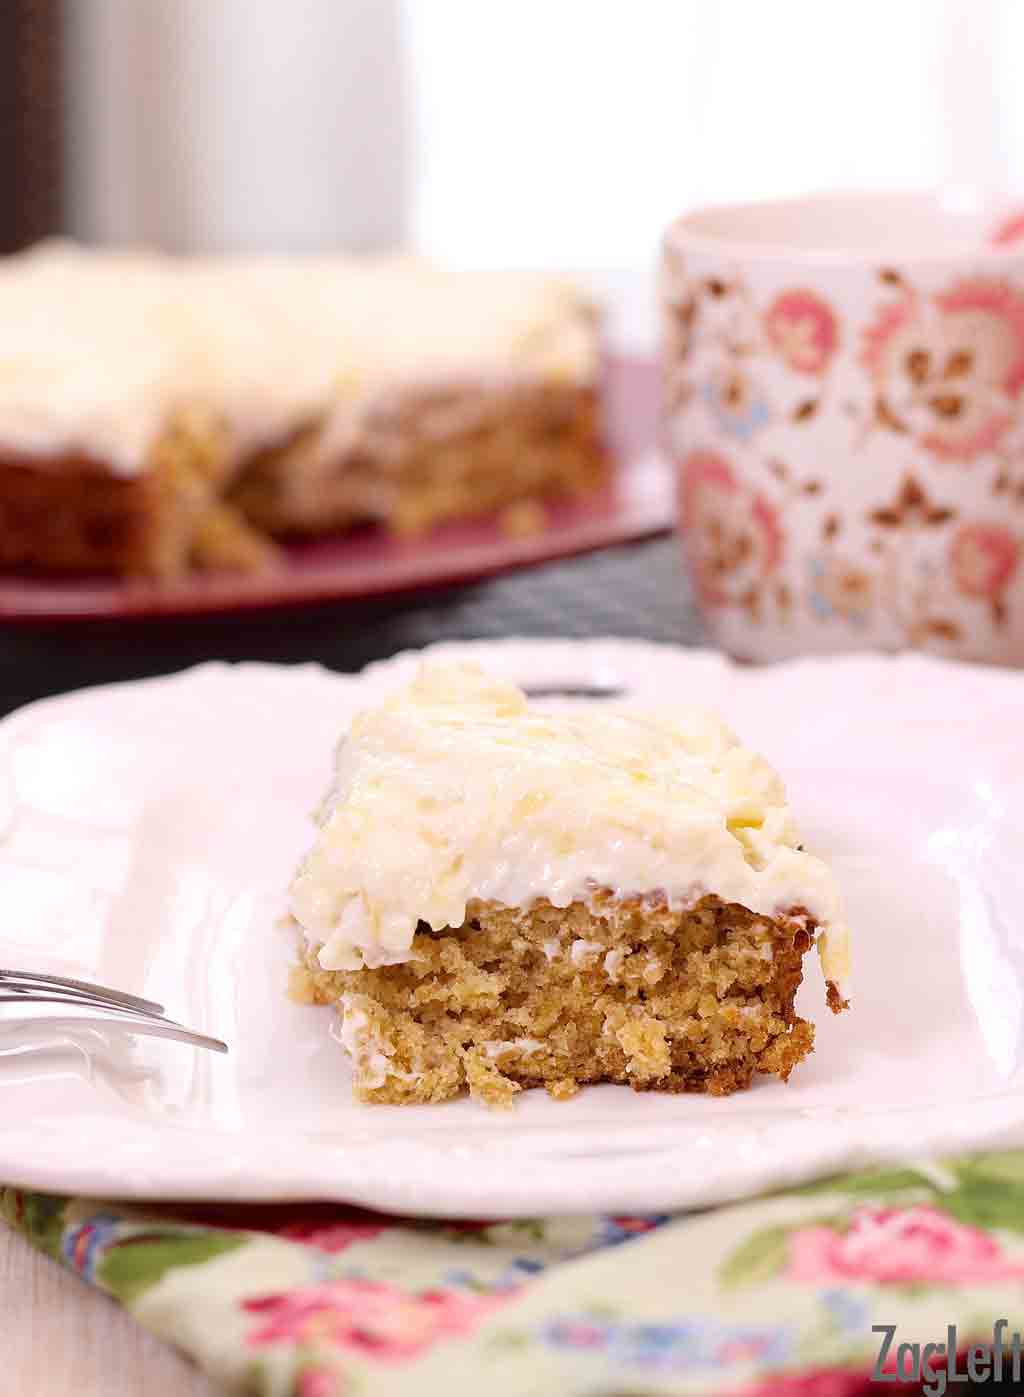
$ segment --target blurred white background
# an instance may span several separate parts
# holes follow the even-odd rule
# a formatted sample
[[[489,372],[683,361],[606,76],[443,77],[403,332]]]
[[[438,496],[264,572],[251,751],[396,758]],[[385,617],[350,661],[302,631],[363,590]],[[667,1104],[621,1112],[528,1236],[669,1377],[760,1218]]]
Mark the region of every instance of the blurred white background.
[[[1024,43],[1024,4],[1015,0],[474,0],[82,0],[69,6],[71,225],[75,234],[99,241],[152,241],[180,249],[371,247],[403,243],[458,263],[626,269],[648,266],[663,225],[684,207],[710,200],[755,198],[825,187],[916,187],[943,182],[1012,186],[1024,159],[1024,96],[1013,64]]]
[[[646,257],[661,228],[686,206],[707,201],[757,198],[827,187],[916,187],[947,179],[1002,183],[1007,160],[1002,93],[1022,105],[1011,56],[1024,36],[1024,7],[1013,0],[712,0],[517,1],[466,5],[456,0],[410,0],[405,9],[415,83],[418,150],[414,230],[423,245],[453,258],[626,265]],[[971,131],[953,128],[951,106],[959,105]]]

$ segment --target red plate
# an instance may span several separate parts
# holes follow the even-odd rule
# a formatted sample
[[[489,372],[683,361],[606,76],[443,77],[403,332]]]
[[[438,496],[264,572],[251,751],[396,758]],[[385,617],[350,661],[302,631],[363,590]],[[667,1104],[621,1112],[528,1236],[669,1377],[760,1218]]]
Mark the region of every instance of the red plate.
[[[8,621],[111,619],[154,615],[183,616],[241,611],[349,598],[356,599],[470,581],[503,571],[651,536],[672,528],[673,506],[670,473],[657,452],[657,374],[652,362],[619,358],[609,364],[605,389],[607,430],[614,466],[608,486],[587,498],[548,506],[548,523],[542,532],[522,537],[508,536],[492,518],[441,526],[416,538],[394,538],[377,526],[286,547],[284,568],[261,576],[195,576],[170,584],[90,578],[30,577],[0,573],[0,619]]]

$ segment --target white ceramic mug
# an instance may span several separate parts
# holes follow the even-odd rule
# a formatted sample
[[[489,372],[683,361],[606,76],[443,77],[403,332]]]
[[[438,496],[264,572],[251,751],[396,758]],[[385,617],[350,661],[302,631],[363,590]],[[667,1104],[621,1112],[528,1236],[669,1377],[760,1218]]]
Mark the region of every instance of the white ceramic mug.
[[[1024,664],[1024,237],[1024,223],[1004,199],[907,195],[827,195],[777,203],[703,209],[678,220],[666,234],[662,273],[665,436],[677,470],[680,528],[690,573],[710,629],[720,646],[739,658],[763,661],[811,651],[916,647],[960,658]]]

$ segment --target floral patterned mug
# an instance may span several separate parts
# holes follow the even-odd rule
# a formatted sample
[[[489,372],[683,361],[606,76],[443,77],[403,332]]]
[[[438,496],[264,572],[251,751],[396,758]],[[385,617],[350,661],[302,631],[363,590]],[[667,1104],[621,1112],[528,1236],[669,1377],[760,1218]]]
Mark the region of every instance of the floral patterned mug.
[[[965,659],[1024,664],[1024,218],[985,199],[949,201],[930,195],[835,195],[767,204],[704,209],[678,220],[666,234],[662,270],[665,437],[677,471],[680,529],[691,577],[714,640],[738,658],[766,661],[800,653],[863,648],[922,648]]]

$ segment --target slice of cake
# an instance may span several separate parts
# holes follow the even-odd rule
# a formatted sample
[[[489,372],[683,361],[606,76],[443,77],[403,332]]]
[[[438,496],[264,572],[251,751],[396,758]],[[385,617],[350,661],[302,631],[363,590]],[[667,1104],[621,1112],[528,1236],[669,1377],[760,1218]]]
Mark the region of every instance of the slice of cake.
[[[291,910],[302,931],[302,959],[292,989],[301,998],[338,1006],[341,1040],[352,1057],[355,1095],[366,1102],[435,1102],[469,1091],[489,1103],[503,1103],[524,1086],[542,1085],[559,1098],[590,1082],[626,1083],[639,1090],[733,1092],[762,1072],[785,1078],[813,1046],[814,1028],[793,1011],[804,955],[817,943],[832,1012],[846,1008],[847,939],[836,882],[826,866],[799,844],[778,776],[713,716],[679,707],[648,713],[601,705],[555,709],[533,707],[519,690],[468,665],[426,664],[411,686],[356,719],[338,751],[336,781],[318,816],[319,834],[291,888]]]

